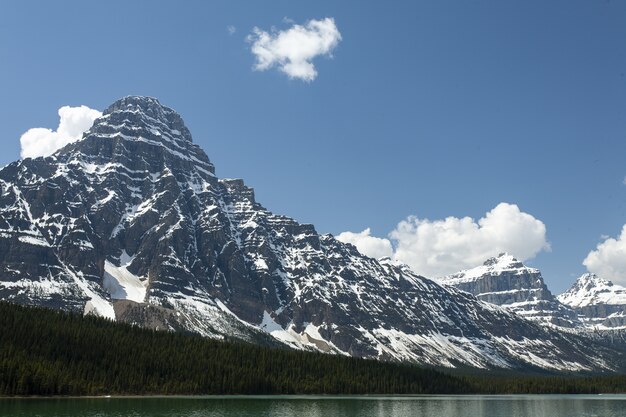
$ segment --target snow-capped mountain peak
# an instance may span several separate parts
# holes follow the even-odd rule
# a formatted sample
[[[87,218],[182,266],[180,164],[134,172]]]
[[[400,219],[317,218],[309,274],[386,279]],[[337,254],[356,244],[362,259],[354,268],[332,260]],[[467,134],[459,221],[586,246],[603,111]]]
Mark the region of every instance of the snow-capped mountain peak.
[[[102,118],[105,119],[115,112],[124,115],[140,114],[144,121],[156,128],[170,132],[175,132],[177,137],[192,142],[191,134],[185,125],[181,116],[174,110],[161,104],[158,99],[144,96],[127,96],[116,101],[103,112]],[[128,119],[136,123],[137,120]]]
[[[539,270],[526,266],[512,255],[508,253],[501,253],[496,257],[489,258],[480,266],[470,269],[461,271],[443,278],[439,281],[447,285],[452,286],[472,294],[481,300],[507,308],[527,318],[544,323],[571,328],[579,324],[576,314],[570,309],[558,302],[548,289]]]
[[[626,329],[626,288],[591,273],[585,273],[579,277],[569,290],[558,296],[560,302],[574,309],[586,326],[596,329]]]
[[[626,306],[626,288],[615,284],[592,273],[585,273],[579,277],[570,289],[557,297],[563,303],[575,307],[583,307],[596,304],[617,305],[621,305]]]
[[[514,268],[519,268],[525,266],[512,255],[507,252],[500,252],[497,257],[492,257],[486,260],[483,265],[487,266],[491,266],[500,265],[501,267]]]
[[[460,271],[442,278],[441,281],[450,285],[454,285],[465,282],[470,282],[474,280],[483,278],[486,275],[498,275],[503,273],[520,274],[534,274],[539,272],[537,269],[526,266],[512,255],[508,253],[504,252],[495,257],[488,258],[483,264],[477,267]]]

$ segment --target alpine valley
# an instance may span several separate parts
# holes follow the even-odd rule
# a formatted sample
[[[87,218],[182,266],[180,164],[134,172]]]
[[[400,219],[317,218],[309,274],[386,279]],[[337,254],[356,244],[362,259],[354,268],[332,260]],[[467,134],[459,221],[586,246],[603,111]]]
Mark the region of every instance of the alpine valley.
[[[69,144],[50,157],[19,160],[0,169],[0,300],[96,315],[149,328],[191,332],[212,338],[225,338],[360,357],[402,361],[442,367],[563,371],[620,372],[626,370],[621,332],[626,326],[626,289],[591,275],[582,276],[571,289],[557,298],[548,290],[538,269],[528,268],[507,253],[488,260],[482,266],[434,281],[415,274],[406,266],[364,256],[353,246],[316,232],[314,227],[265,210],[241,179],[219,179],[209,158],[194,142],[180,115],[153,98],[128,96],[112,104],[79,141]]]

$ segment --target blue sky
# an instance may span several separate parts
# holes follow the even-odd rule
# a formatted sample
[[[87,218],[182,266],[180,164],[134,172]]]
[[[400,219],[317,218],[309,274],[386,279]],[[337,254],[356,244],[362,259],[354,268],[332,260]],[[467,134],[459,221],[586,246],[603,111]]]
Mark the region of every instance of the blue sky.
[[[0,129],[2,166],[20,157],[20,135],[32,127],[57,128],[59,107],[84,105],[101,110],[120,97],[131,94],[150,95],[181,113],[197,142],[213,160],[219,177],[240,177],[255,188],[258,200],[269,209],[315,225],[319,232],[370,231],[383,239],[410,215],[432,220],[468,216],[477,220],[503,202],[513,204],[544,224],[551,251],[542,250],[526,263],[541,268],[552,291],[564,291],[585,268],[581,261],[607,236],[618,238],[626,219],[626,1],[445,1],[369,2],[356,1],[190,2],[3,1],[0,8]],[[255,58],[246,39],[254,28],[284,30],[295,24],[332,16],[342,37],[331,56],[313,60],[318,76],[310,82],[290,78],[275,69],[254,72]]]

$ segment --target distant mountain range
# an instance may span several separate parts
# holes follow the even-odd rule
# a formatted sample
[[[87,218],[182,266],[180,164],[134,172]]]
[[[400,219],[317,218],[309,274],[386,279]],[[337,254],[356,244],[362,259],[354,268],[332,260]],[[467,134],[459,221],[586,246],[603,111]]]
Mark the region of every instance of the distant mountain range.
[[[235,338],[247,341],[361,357],[405,361],[444,367],[539,369],[562,371],[622,371],[626,368],[621,349],[575,330],[595,326],[619,328],[619,296],[603,297],[606,291],[617,294],[624,289],[599,280],[588,280],[559,297],[553,297],[537,270],[526,267],[507,254],[490,260],[477,269],[460,272],[439,283],[413,273],[408,267],[363,256],[354,246],[317,233],[314,227],[265,210],[241,179],[217,179],[212,161],[194,142],[180,115],[153,98],[130,96],[114,102],[79,140],[61,149],[51,157],[20,160],[0,169],[0,299],[100,316],[156,329],[189,331],[213,338]]]
[[[475,295],[478,299],[501,306],[533,321],[568,329],[583,330],[626,330],[626,288],[588,273],[581,275],[569,290],[555,297],[548,289],[539,270],[525,266],[511,255],[503,252],[498,257],[488,259],[482,266],[458,272],[440,279],[441,284],[452,286]]]

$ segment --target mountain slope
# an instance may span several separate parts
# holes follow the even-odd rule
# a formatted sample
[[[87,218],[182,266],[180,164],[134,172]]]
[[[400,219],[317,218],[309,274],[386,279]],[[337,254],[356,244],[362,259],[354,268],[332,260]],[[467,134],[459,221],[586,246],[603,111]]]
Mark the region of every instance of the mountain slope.
[[[267,211],[255,199],[253,190],[240,180],[218,179],[208,156],[196,145],[179,115],[152,98],[129,96],[112,104],[81,139],[47,158],[27,159],[8,165],[0,171],[0,299],[96,314],[149,327],[190,331],[216,338],[227,336],[362,357],[404,360],[442,366],[507,367],[535,366],[560,370],[609,369],[621,366],[616,352],[597,346],[588,346],[588,341],[545,329],[504,310],[481,302],[472,296],[413,274],[409,269],[379,262],[360,254],[353,245],[341,243],[329,235],[319,235],[313,227]]]

